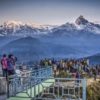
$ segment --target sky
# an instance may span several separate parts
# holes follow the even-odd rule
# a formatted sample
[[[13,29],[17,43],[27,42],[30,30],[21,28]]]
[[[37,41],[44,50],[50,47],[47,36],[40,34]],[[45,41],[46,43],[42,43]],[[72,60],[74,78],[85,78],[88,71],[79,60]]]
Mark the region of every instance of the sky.
[[[17,21],[21,21],[25,23],[45,24],[50,24],[54,25],[63,24],[67,22],[74,22],[78,16],[82,15],[87,19],[93,22],[100,22],[100,0],[0,0],[0,23],[2,23],[6,21],[13,20]]]

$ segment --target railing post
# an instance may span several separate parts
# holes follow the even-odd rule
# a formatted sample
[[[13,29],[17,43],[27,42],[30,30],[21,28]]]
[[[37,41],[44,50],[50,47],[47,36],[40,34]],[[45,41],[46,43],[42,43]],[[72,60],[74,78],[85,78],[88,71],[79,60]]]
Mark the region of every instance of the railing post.
[[[7,76],[7,98],[9,98],[9,78]]]
[[[32,100],[32,85],[31,81],[32,75],[30,78],[30,96]]]
[[[86,100],[86,88],[87,82],[86,84],[86,79],[82,79],[82,83],[83,91],[82,97],[83,99],[81,100]]]

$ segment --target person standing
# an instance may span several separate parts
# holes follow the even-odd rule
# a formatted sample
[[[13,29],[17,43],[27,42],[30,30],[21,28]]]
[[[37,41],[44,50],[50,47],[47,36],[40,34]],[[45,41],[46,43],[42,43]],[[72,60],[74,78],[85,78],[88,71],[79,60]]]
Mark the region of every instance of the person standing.
[[[8,72],[8,75],[13,75],[15,72],[15,60],[12,54],[9,54],[8,56],[8,60],[7,65],[8,63],[8,70],[7,68]]]
[[[4,54],[1,60],[2,69],[3,73],[3,77],[7,77],[7,69],[8,65],[7,64],[7,56],[8,55]]]
[[[16,70],[16,66],[17,56],[16,58],[13,54],[12,57],[11,57],[13,62],[14,68],[14,70]]]
[[[56,76],[57,72],[57,67],[56,62],[53,66],[54,72],[54,76]]]
[[[78,86],[80,82],[80,74],[78,70],[76,73],[76,80]]]

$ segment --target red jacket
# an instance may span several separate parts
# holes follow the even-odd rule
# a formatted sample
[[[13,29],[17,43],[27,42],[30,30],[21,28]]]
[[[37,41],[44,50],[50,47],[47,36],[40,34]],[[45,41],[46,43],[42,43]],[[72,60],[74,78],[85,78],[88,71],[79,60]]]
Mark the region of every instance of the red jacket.
[[[4,56],[1,60],[1,64],[3,69],[7,69],[7,58],[5,57]]]

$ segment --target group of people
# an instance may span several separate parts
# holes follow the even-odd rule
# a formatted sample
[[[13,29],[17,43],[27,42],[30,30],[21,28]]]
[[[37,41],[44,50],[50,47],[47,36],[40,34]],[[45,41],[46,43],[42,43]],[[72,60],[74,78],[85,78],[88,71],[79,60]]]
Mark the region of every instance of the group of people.
[[[59,73],[61,71],[63,71],[71,73],[76,73],[76,78],[83,75],[80,75],[85,72],[86,74],[87,72],[88,76],[93,77],[96,79],[96,76],[99,75],[100,75],[100,65],[92,66],[89,64],[89,60],[87,59],[64,59],[60,60],[50,59],[43,59],[45,60],[41,60],[40,63],[41,66],[53,66],[54,72],[55,75],[57,71]]]
[[[94,76],[96,80],[96,76],[99,75],[100,75],[100,65],[92,66],[90,66],[89,61],[88,59],[63,59],[59,60],[51,59],[43,59],[45,60],[41,60],[39,64],[39,66],[43,67],[46,66],[44,67],[48,66],[52,66],[54,71],[54,74],[59,73],[61,71],[67,72],[70,73],[76,73],[76,78],[78,77],[84,72],[88,74],[88,76],[92,77],[93,76]],[[5,54],[4,54],[1,59],[1,63],[2,67],[3,76],[6,77],[9,75],[11,75],[15,74],[16,70],[15,72],[16,67],[16,63],[17,59],[13,54],[9,54],[8,56]]]
[[[16,65],[15,67],[17,59],[13,54],[8,54],[10,55],[3,54],[2,58],[1,59],[1,63],[3,75],[3,77],[8,77],[6,76],[13,75],[15,73]]]

